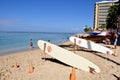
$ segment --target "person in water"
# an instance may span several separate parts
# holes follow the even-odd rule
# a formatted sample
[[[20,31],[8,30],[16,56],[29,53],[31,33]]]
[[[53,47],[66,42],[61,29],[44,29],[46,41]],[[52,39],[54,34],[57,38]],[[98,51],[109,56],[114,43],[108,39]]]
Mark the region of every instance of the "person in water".
[[[30,41],[30,49],[34,48],[33,43],[31,38]]]

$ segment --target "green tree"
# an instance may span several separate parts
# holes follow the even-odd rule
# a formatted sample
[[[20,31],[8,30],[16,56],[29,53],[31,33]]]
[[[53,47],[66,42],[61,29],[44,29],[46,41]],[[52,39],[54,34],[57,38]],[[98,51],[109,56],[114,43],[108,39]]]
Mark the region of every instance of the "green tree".
[[[86,32],[92,31],[92,28],[90,27],[85,27],[84,30]]]
[[[116,29],[117,27],[117,17],[118,5],[113,5],[115,6],[111,6],[108,11],[107,19],[106,24],[107,22],[107,29],[111,28],[112,29]]]
[[[106,27],[107,29],[120,30],[120,0],[117,2],[117,5],[111,6],[108,11],[108,14],[106,22],[107,23]],[[119,18],[118,19],[118,17],[119,17]]]
[[[106,24],[102,24],[99,28],[99,29],[106,30],[106,26],[108,26]]]
[[[118,2],[118,6],[117,15],[118,19],[117,17],[117,26],[119,33],[120,31],[120,0]]]
[[[120,15],[120,0],[118,2],[118,6],[117,15]]]

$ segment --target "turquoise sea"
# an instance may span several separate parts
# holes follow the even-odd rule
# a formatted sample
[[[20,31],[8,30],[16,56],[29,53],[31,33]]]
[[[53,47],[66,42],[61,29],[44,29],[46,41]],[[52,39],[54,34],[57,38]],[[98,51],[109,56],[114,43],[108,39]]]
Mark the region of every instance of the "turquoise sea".
[[[60,43],[66,41],[67,41],[70,36],[74,35],[74,33],[57,33],[53,32],[55,33],[51,32],[0,32],[0,56],[16,52],[21,51],[29,50],[29,47],[30,39],[34,40],[33,41],[34,47],[37,48],[38,48],[37,43],[38,40],[44,40],[46,41],[51,40],[49,41],[55,44]]]

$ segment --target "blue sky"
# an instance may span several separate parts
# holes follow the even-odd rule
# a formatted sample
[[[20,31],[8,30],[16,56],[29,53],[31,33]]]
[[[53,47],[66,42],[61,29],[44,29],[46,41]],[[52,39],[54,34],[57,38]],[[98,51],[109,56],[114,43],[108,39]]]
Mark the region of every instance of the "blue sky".
[[[37,32],[79,32],[83,31],[83,27],[87,25],[88,26],[93,27],[94,15],[94,6],[95,2],[102,1],[100,0],[0,0],[0,31],[20,31]]]

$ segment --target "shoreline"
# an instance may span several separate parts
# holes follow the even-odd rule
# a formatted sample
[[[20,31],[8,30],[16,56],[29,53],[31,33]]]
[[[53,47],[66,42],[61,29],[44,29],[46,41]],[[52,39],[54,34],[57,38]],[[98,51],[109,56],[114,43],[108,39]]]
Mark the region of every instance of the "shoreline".
[[[34,48],[32,49],[27,49],[17,50],[5,52],[4,51],[1,55],[0,53],[0,57],[3,56],[5,56],[15,54],[25,52],[33,50],[36,50],[40,48]]]
[[[13,54],[23,52],[31,50],[28,46],[27,48],[23,49],[12,50],[4,51],[0,52],[0,56],[4,56]],[[62,41],[55,44],[57,45],[65,43],[63,42],[68,42],[68,40],[64,41]],[[32,49],[40,49],[38,48],[40,47],[36,46]],[[37,43],[36,44],[37,46]]]
[[[33,40],[33,44],[35,48],[39,46],[37,46],[37,41],[40,40],[44,40],[46,41],[51,40],[51,42],[56,43],[54,44],[60,43],[64,41],[69,40],[67,38],[72,35],[74,34],[72,33],[61,33],[53,32],[55,33],[49,32],[7,32],[9,33],[5,32],[6,33],[2,32],[1,31],[0,37],[1,35],[0,45],[1,43],[0,48],[0,55],[3,55],[9,53],[15,53],[16,51],[20,52],[18,51],[23,51],[29,49],[30,41],[31,38]]]

